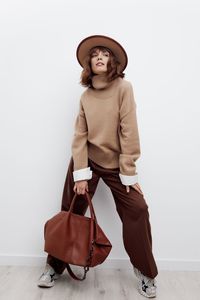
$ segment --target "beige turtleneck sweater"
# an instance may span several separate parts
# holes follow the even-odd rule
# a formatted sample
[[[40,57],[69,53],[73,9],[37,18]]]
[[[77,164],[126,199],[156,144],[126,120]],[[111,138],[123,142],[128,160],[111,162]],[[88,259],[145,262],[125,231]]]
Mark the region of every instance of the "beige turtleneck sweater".
[[[88,164],[88,158],[105,168],[119,168],[119,174],[122,184],[127,185],[135,184],[138,180],[138,176],[135,163],[140,156],[140,144],[137,121],[136,110],[136,103],[134,99],[134,95],[131,82],[119,77],[110,82],[105,82],[105,75],[95,75],[92,79],[93,88],[87,88],[80,97],[79,110],[75,123],[75,130],[71,147],[74,164],[74,168],[73,175],[74,181],[85,180],[91,179],[92,173]]]

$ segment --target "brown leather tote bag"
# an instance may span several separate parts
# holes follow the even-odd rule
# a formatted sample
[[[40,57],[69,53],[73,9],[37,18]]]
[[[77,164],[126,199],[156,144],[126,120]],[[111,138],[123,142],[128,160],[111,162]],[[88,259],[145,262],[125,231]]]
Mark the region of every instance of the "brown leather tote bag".
[[[78,196],[76,191],[68,211],[62,211],[58,213],[46,222],[44,226],[44,238],[45,240],[44,251],[57,258],[67,263],[66,266],[69,273],[75,280],[85,280],[87,271],[89,271],[89,267],[93,267],[104,262],[111,250],[112,245],[99,225],[98,225],[91,199],[89,194],[86,190],[84,197],[88,203],[91,217],[76,214],[72,212],[76,197]],[[70,264],[84,267],[84,274],[83,278],[79,278],[74,274],[69,265]]]

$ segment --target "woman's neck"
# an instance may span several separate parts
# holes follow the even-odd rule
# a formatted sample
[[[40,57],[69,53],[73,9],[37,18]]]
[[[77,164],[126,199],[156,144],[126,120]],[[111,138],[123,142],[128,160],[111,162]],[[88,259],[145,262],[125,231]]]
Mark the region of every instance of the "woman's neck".
[[[108,87],[112,84],[113,81],[108,82],[107,79],[107,77],[105,73],[101,73],[103,74],[95,74],[92,78],[92,85],[94,89],[104,89]]]

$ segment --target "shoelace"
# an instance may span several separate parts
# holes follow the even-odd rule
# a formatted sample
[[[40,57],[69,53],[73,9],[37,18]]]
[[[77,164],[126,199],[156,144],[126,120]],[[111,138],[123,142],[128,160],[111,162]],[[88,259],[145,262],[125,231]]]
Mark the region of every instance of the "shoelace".
[[[143,278],[142,282],[143,286],[144,284],[145,286],[150,288],[151,287],[157,287],[155,280],[156,279],[152,279],[150,278],[145,281]]]
[[[135,267],[133,267],[136,275],[141,281],[142,285],[142,289],[146,292],[147,287],[150,290],[154,290],[154,288],[157,288],[156,281],[155,277],[154,279],[153,279],[142,274],[140,270]]]
[[[153,279],[142,274],[140,270],[139,270],[135,267],[134,266],[134,271],[136,275],[140,280],[145,282],[145,284],[148,284],[148,282],[150,286],[154,286],[157,287],[156,284],[156,280],[155,278]]]

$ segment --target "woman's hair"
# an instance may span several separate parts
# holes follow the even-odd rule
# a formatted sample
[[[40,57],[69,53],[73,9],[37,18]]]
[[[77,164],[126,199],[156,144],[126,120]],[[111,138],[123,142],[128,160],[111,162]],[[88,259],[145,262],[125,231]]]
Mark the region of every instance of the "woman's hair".
[[[83,68],[81,75],[81,77],[80,84],[85,87],[92,87],[92,78],[95,74],[96,75],[92,70],[91,65],[91,59],[94,52],[99,49],[99,50],[104,51],[102,52],[108,51],[110,55],[109,54],[109,59],[107,65],[107,81],[109,82],[118,77],[119,77],[123,78],[125,75],[125,73],[121,72],[120,69],[120,63],[117,59],[116,57],[110,49],[106,47],[102,46],[96,46],[98,47],[93,47],[85,58]]]

